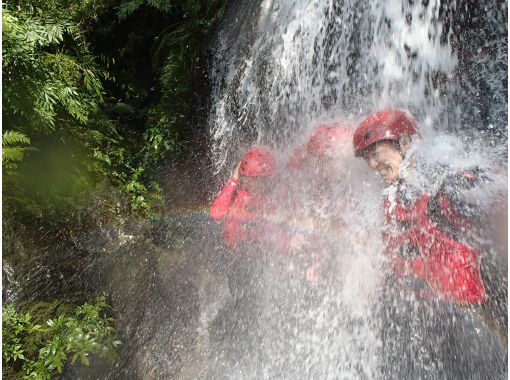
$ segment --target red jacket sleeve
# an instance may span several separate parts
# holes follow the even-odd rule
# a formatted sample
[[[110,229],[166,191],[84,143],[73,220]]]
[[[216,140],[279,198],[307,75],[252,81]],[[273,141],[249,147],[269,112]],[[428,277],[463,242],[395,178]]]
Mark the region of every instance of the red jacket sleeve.
[[[238,184],[238,180],[235,178],[231,178],[218,195],[213,202],[211,206],[210,213],[211,217],[216,221],[222,220],[225,216],[230,207],[236,191]]]

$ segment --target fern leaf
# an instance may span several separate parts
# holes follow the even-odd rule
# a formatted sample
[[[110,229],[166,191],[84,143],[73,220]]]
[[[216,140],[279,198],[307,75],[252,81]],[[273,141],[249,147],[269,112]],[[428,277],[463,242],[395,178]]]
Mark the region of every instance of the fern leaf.
[[[14,145],[26,145],[30,144],[30,140],[25,134],[15,131],[4,131],[2,139],[2,147],[11,147]]]
[[[129,0],[131,1],[126,1],[119,5],[118,10],[118,16],[120,20],[124,20],[132,14],[139,8],[143,5],[144,1],[145,0]]]
[[[15,162],[20,162],[23,158],[25,153],[29,151],[36,151],[37,149],[32,147],[26,146],[22,146],[30,144],[30,140],[27,136],[22,133],[15,131],[10,130],[8,131],[4,131],[2,138],[2,165],[7,169],[15,169],[16,165]]]

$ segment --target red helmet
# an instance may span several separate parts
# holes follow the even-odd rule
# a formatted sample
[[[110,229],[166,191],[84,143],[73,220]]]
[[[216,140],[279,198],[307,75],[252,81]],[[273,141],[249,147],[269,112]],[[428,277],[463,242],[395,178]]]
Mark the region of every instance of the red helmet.
[[[355,156],[361,156],[362,152],[374,143],[384,140],[399,141],[402,136],[411,136],[418,133],[416,121],[407,113],[402,111],[390,109],[378,112],[367,117],[362,121],[354,133],[353,140]]]
[[[265,176],[269,176],[273,174],[275,169],[275,159],[273,153],[265,147],[253,147],[246,153],[241,161],[239,172],[241,175],[253,177]]]
[[[314,132],[307,144],[307,150],[310,155],[317,156],[330,156],[334,155],[338,148],[338,146],[344,142],[346,143],[350,141],[352,134],[352,129],[344,124],[337,123],[335,124],[325,124],[318,127]]]

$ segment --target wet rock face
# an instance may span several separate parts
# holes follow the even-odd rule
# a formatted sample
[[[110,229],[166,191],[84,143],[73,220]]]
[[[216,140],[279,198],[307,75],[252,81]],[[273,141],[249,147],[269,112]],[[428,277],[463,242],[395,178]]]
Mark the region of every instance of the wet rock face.
[[[104,291],[109,294],[118,333],[122,344],[119,359],[115,366],[100,369],[111,378],[136,378],[143,379],[178,378],[193,378],[197,370],[189,363],[198,363],[208,334],[207,327],[230,294],[224,276],[221,276],[219,265],[218,237],[214,238],[217,229],[207,220],[201,223],[187,217],[171,217],[125,225],[115,232],[105,230],[97,233],[95,239],[86,236],[85,242],[96,241],[88,249],[93,258],[90,281],[98,292]],[[99,369],[70,368],[67,377],[71,378],[78,373],[90,375]],[[115,234],[117,239],[110,239]]]
[[[504,127],[507,123],[507,105],[508,86],[507,79],[508,65],[508,44],[507,39],[508,29],[507,25],[508,11],[508,3],[501,1],[459,1],[454,4],[445,0],[442,5],[446,19],[446,30],[452,30],[451,46],[458,56],[459,62],[455,75],[459,83],[462,93],[462,99],[457,99],[463,106],[462,129],[472,131],[485,137],[494,145],[506,138],[507,133]]]

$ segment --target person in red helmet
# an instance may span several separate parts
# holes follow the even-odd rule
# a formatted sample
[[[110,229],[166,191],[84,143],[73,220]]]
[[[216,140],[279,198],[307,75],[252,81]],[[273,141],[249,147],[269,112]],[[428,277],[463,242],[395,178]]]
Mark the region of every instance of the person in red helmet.
[[[335,198],[336,189],[344,179],[345,175],[346,162],[352,155],[352,148],[351,144],[352,134],[352,129],[347,124],[339,123],[321,125],[314,131],[307,144],[307,154],[309,158],[308,167],[312,179],[308,181],[309,187],[305,190],[309,199],[313,200],[313,206],[312,215],[316,223],[319,223],[323,229],[338,229],[341,222],[341,212],[337,209],[339,205],[338,199]]]
[[[350,151],[350,142],[352,134],[352,130],[350,126],[344,123],[321,124],[314,132],[307,143],[307,151],[309,155],[322,158],[326,157],[329,158],[337,158],[343,154],[346,150]]]
[[[254,241],[259,234],[247,226],[247,222],[251,221],[262,213],[263,201],[268,185],[268,179],[274,174],[276,163],[274,155],[268,148],[258,146],[250,149],[244,156],[234,170],[231,178],[217,196],[211,205],[210,214],[215,221],[224,221],[224,241],[230,248],[235,249],[240,241]]]
[[[337,232],[344,222],[342,218],[341,202],[336,199],[334,188],[343,177],[341,169],[346,158],[350,156],[351,148],[350,142],[352,134],[352,128],[342,122],[332,124],[323,124],[316,129],[307,143],[307,152],[312,162],[312,166],[315,170],[311,198],[314,202],[311,214],[315,224],[319,231]],[[330,244],[319,240],[315,242],[316,256],[315,261],[306,271],[306,278],[317,281],[320,276],[321,269],[327,256],[327,252],[331,250]]]
[[[287,204],[286,208],[292,213],[287,218],[298,221],[301,226],[305,226],[310,233],[305,239],[306,243],[300,244],[300,249],[305,245],[312,254],[306,258],[310,261],[305,270],[305,277],[312,282],[317,282],[319,278],[319,273],[329,242],[325,242],[319,237],[339,228],[343,221],[338,207],[339,203],[335,197],[337,184],[343,179],[338,169],[344,165],[345,160],[352,156],[352,148],[351,143],[352,129],[348,124],[336,122],[336,123],[321,124],[312,134],[307,142],[298,146],[292,153],[286,166],[289,177],[288,181],[301,190],[297,193],[292,193],[288,199],[291,205]]]
[[[255,252],[263,253],[265,248],[278,232],[268,221],[266,214],[276,174],[276,161],[274,153],[266,147],[256,146],[248,150],[236,166],[229,180],[213,201],[210,208],[210,214],[213,220],[223,222],[223,239],[230,252],[241,253],[234,255],[227,254],[219,260],[226,260],[224,269],[224,273],[232,299],[220,310],[212,323],[212,335],[221,334],[222,338],[239,339],[241,336],[246,345],[251,340],[251,327],[257,324],[258,317],[256,310],[259,289],[257,285],[261,274],[266,270],[260,255],[248,254]]]
[[[376,171],[388,182],[393,182],[398,178],[400,166],[410,145],[411,137],[418,134],[416,122],[410,115],[402,111],[396,110],[384,110],[371,115],[364,119],[354,133],[353,137],[355,156],[362,156],[367,162],[371,169]]]
[[[419,135],[416,120],[409,114],[399,110],[390,109],[381,111],[369,116],[362,121],[353,136],[355,156],[364,158],[370,168],[378,173],[390,186],[385,202],[385,214],[386,230],[384,236],[387,254],[390,256],[395,272],[403,276],[412,276],[425,282],[434,295],[440,299],[462,305],[473,306],[482,311],[484,320],[500,338],[506,340],[506,324],[493,318],[487,318],[490,299],[480,266],[481,254],[480,248],[474,243],[468,243],[469,230],[475,222],[476,206],[463,199],[462,193],[490,180],[490,173],[479,168],[473,168],[446,176],[435,194],[428,194],[413,186],[407,178],[409,174],[408,159],[412,139]]]

